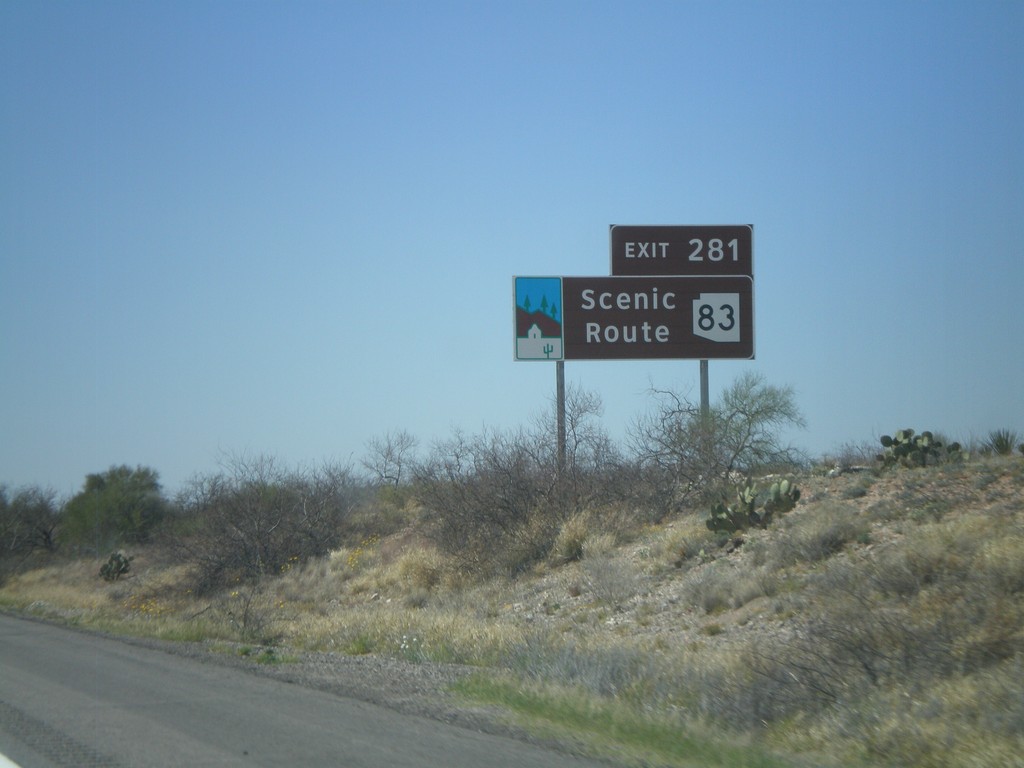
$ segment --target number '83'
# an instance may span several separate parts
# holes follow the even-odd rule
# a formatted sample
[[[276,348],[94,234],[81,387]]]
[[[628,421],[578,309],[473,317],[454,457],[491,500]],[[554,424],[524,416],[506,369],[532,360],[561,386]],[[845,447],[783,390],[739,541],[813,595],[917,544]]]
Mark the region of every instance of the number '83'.
[[[713,305],[704,303],[698,307],[698,316],[697,323],[699,328],[704,331],[711,331],[716,325],[723,331],[728,331],[732,330],[735,324],[735,308],[730,304],[723,304],[718,307],[717,312]]]

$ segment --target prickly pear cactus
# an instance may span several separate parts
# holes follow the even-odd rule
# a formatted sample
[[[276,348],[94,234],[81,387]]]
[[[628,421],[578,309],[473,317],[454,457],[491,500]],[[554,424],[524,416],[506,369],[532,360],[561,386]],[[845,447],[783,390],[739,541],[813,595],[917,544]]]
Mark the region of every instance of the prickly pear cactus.
[[[877,456],[884,468],[905,467],[909,468],[923,467],[943,461],[955,461],[964,458],[964,454],[959,443],[943,444],[928,430],[917,435],[913,429],[901,429],[892,436],[884,435],[879,439],[884,451]]]
[[[738,522],[734,516],[734,510],[730,507],[721,502],[715,504],[711,509],[706,525],[709,530],[716,532],[724,532],[728,533],[733,532],[737,529]]]
[[[130,571],[130,564],[135,556],[127,556],[121,552],[117,552],[110,555],[109,560],[100,568],[100,576],[107,581],[115,581]]]
[[[755,507],[757,495],[756,487],[751,486],[737,489],[737,504],[727,506],[723,503],[718,503],[713,506],[706,525],[711,531],[732,533],[747,527],[756,519]]]
[[[772,484],[769,490],[767,499],[764,505],[765,509],[770,511],[772,515],[785,513],[793,509],[800,497],[800,490],[787,478]]]
[[[756,486],[750,485],[737,489],[737,500],[735,504],[727,506],[723,503],[717,503],[712,507],[706,525],[711,531],[732,533],[752,527],[767,528],[777,514],[781,514],[792,509],[801,495],[798,488],[788,479],[775,483],[771,486],[760,510],[757,509],[759,494]]]

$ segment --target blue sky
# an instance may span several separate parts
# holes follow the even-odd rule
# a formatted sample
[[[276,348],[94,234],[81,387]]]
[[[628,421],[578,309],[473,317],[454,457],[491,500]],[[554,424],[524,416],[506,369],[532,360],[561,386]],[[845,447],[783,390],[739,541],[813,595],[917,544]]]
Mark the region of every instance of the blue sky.
[[[1023,431],[1024,282],[1024,2],[488,2],[60,2],[12,0],[0,4],[0,484],[39,484],[69,495],[91,474],[121,463],[156,468],[169,492],[233,453],[270,454],[289,465],[358,461],[370,439],[395,430],[409,431],[426,447],[456,430],[516,428],[550,405],[555,383],[554,365],[513,361],[513,275],[607,275],[610,224],[754,224],[756,360],[711,362],[711,397],[746,369],[794,389],[809,426],[791,438],[815,455],[909,425],[970,439],[1000,427]],[[617,439],[650,403],[651,385],[699,394],[697,361],[567,362],[566,380],[603,397],[606,427]]]

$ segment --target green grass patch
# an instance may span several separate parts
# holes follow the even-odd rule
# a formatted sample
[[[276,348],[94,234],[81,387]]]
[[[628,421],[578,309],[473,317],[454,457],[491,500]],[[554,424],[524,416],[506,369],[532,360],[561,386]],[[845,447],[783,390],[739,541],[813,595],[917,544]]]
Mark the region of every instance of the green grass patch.
[[[645,713],[641,714],[619,702],[595,697],[576,690],[526,684],[516,681],[481,674],[467,677],[452,686],[455,693],[469,700],[506,709],[517,724],[551,738],[570,741],[598,757],[613,759],[626,765],[681,768],[782,768],[793,765],[752,744],[736,744],[742,737],[722,734],[720,740],[686,727],[668,717]]]
[[[277,665],[295,663],[299,661],[298,657],[292,654],[283,654],[273,647],[267,647],[262,649],[257,654],[251,651],[246,655],[256,663],[262,665]]]
[[[273,666],[285,664],[297,663],[301,660],[297,655],[289,653],[283,653],[278,649],[272,646],[262,647],[244,644],[240,646],[222,645],[214,645],[211,650],[229,655],[236,655],[260,665]]]

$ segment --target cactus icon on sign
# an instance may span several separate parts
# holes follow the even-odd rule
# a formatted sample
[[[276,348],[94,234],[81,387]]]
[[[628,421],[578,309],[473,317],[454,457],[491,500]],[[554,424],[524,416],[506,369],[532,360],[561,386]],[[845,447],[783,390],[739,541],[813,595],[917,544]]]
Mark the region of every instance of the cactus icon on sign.
[[[738,293],[701,293],[699,297],[693,301],[693,335],[716,342],[740,342],[740,298]]]

